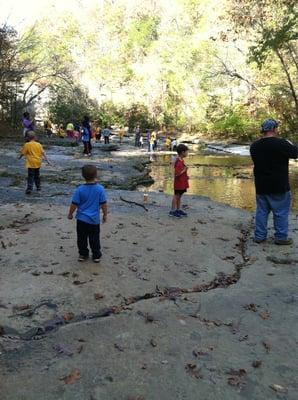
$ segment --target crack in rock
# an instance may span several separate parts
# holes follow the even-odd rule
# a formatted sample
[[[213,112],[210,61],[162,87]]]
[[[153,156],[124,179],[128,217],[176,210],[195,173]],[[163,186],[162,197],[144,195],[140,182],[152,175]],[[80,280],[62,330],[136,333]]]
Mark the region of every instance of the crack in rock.
[[[248,264],[250,259],[247,254],[247,242],[249,237],[252,224],[250,223],[248,228],[240,230],[240,234],[239,241],[236,245],[239,250],[243,260],[241,264],[236,264],[234,272],[228,275],[220,271],[214,279],[207,283],[197,285],[192,288],[167,287],[162,289],[157,286],[154,292],[141,295],[124,298],[124,301],[118,305],[104,308],[97,312],[87,313],[82,313],[73,317],[70,321],[66,321],[62,315],[58,315],[52,319],[44,322],[41,326],[32,328],[25,332],[20,332],[10,327],[3,326],[3,331],[1,336],[9,339],[26,341],[43,339],[50,333],[57,330],[63,326],[93,319],[105,318],[131,309],[130,305],[135,304],[141,301],[157,298],[161,301],[166,300],[174,301],[178,298],[187,293],[198,293],[205,292],[219,288],[226,288],[237,283],[241,277],[241,270]],[[34,308],[37,309],[39,305]],[[208,322],[207,320],[201,322]]]

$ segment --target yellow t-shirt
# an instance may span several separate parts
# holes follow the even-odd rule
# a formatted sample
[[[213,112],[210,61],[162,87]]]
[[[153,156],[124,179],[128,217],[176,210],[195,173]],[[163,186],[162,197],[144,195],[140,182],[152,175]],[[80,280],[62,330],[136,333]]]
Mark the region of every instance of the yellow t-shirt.
[[[32,141],[25,143],[20,153],[26,157],[26,168],[39,168],[41,167],[42,159],[42,155],[45,153],[41,144],[35,141]]]

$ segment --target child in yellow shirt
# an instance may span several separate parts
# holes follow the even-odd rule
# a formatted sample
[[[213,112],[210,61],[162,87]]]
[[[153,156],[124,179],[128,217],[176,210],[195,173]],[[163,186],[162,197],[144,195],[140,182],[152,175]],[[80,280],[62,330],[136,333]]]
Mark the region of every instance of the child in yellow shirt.
[[[34,182],[38,191],[42,190],[41,189],[40,184],[40,169],[43,157],[50,166],[51,164],[47,158],[42,145],[35,140],[35,135],[33,131],[27,132],[27,139],[29,141],[25,143],[21,150],[21,155],[20,153],[19,159],[24,156],[26,159],[26,168],[28,169],[28,173],[26,194],[31,194],[33,187]]]

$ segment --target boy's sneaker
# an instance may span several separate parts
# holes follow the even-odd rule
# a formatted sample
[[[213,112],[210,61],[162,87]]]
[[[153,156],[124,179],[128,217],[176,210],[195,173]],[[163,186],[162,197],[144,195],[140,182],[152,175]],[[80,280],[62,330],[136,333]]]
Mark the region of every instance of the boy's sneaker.
[[[81,262],[86,261],[88,258],[88,256],[83,256],[81,255],[78,257],[78,261]]]
[[[179,212],[177,211],[179,210],[174,210],[176,211],[171,211],[169,212],[169,216],[177,218],[181,218],[181,216]]]
[[[186,217],[189,215],[187,213],[182,210],[181,211],[180,209],[176,211],[181,215],[179,216]]]
[[[31,190],[27,189],[25,193],[26,194],[28,195],[31,194]]]
[[[266,242],[266,238],[260,239],[254,238],[254,242],[258,244],[260,244]]]
[[[93,261],[95,263],[99,263],[100,262],[100,258],[94,258]]]
[[[275,239],[274,243],[277,245],[289,245],[293,244],[293,240],[290,238],[286,238],[288,239]]]

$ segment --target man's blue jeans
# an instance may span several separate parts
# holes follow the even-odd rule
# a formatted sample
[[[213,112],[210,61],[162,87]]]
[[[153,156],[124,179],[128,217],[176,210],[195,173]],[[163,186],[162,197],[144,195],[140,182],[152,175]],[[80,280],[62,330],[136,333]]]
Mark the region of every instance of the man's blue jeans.
[[[273,217],[275,233],[275,239],[288,239],[288,219],[291,202],[291,193],[290,191],[280,194],[261,195],[257,194],[256,197],[256,202],[257,206],[256,213],[255,240],[262,240],[267,238],[267,227],[268,217],[271,210],[273,213]]]

